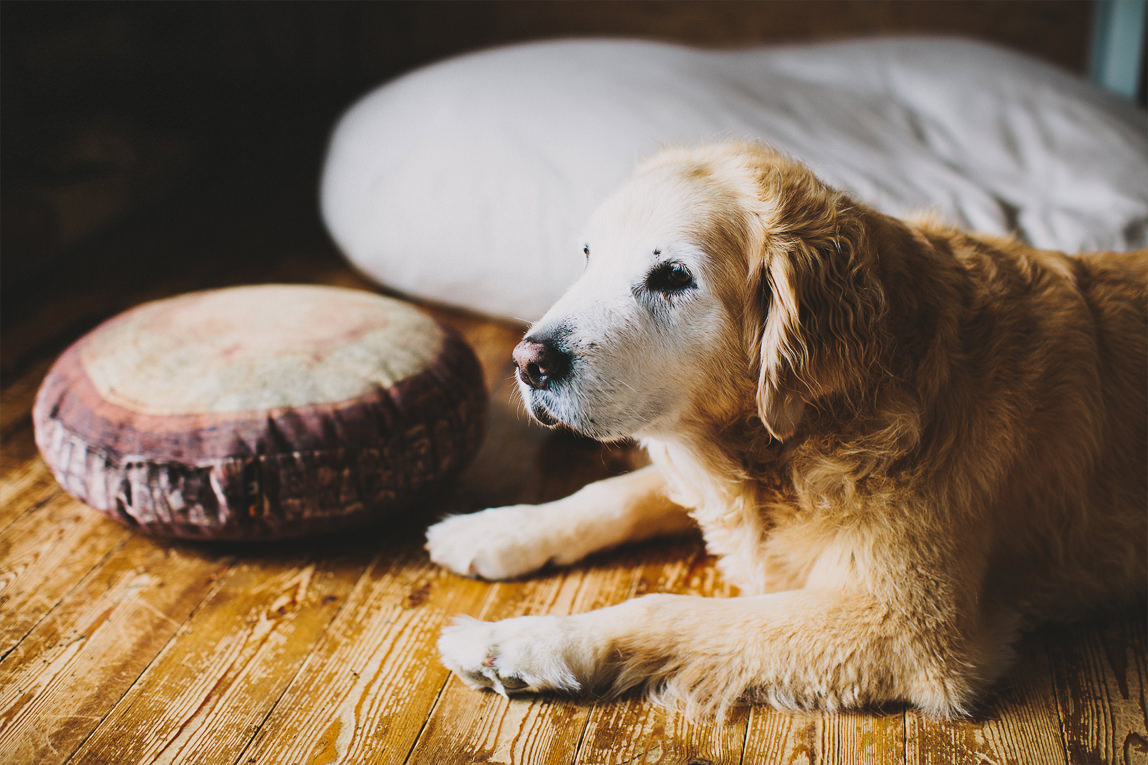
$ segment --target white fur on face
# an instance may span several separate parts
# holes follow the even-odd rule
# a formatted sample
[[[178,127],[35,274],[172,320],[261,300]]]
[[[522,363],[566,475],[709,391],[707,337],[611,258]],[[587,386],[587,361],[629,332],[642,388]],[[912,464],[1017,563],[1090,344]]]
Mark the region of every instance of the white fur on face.
[[[569,374],[540,391],[518,381],[527,409],[544,424],[556,420],[588,436],[604,441],[653,436],[672,429],[690,403],[689,396],[706,389],[703,372],[714,367],[713,360],[721,351],[732,319],[713,288],[716,276],[697,235],[712,204],[688,180],[653,171],[632,179],[602,205],[589,221],[585,238],[590,250],[586,272],[530,330],[527,336],[548,341],[572,357]],[[679,291],[659,291],[650,287],[651,272],[678,263],[694,277],[691,285]]]

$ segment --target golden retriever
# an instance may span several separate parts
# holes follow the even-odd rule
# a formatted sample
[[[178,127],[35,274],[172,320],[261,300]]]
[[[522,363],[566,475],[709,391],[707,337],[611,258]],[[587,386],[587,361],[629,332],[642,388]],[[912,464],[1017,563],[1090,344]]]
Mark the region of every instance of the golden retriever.
[[[431,559],[460,573],[498,579],[570,562],[611,545],[700,526],[708,549],[743,596],[725,599],[658,594],[576,616],[524,616],[491,623],[464,618],[445,629],[439,645],[444,663],[468,684],[501,692],[554,690],[611,693],[638,686],[690,713],[722,713],[738,702],[830,710],[902,701],[938,716],[966,715],[1006,668],[1019,631],[1036,620],[1072,616],[1097,603],[1142,597],[1148,583],[1148,252],[1069,257],[998,237],[971,235],[931,221],[905,222],[888,217],[823,184],[804,166],[754,143],[666,151],[646,163],[592,216],[586,239],[587,271],[514,349],[520,391],[534,418],[603,440],[635,438],[650,452],[651,467],[590,485],[566,498],[542,505],[504,507],[446,519],[427,532]]]

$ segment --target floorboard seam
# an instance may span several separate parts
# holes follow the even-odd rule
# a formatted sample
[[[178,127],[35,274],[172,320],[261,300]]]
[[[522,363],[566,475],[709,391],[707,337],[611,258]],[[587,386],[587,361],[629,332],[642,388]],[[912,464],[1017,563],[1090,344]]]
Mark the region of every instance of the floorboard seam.
[[[904,765],[908,765],[909,743],[909,711],[906,709],[902,711],[902,761]]]
[[[573,759],[570,761],[570,765],[576,765],[581,755],[581,753],[590,725],[594,713],[598,708],[598,703],[593,703],[587,713],[576,745]]]
[[[449,673],[444,679],[437,692],[434,700],[426,715],[423,720],[418,733],[414,739],[403,760],[404,765],[408,763],[424,733],[451,678]]]
[[[757,708],[751,705],[749,708],[746,719],[745,733],[743,737],[743,741],[740,754],[739,756],[738,765],[744,765],[751,724]]]

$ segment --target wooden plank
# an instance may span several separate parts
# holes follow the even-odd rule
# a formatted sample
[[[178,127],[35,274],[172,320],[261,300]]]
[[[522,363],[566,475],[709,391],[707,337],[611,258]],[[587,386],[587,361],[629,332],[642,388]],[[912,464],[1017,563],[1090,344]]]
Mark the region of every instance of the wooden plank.
[[[1054,700],[1048,658],[1039,637],[1030,637],[1022,643],[1018,651],[1018,662],[999,683],[972,721],[939,721],[911,709],[906,715],[907,761],[913,763],[945,764],[966,762],[1026,765],[1030,763],[1065,763],[1065,757]]]
[[[58,485],[47,466],[36,454],[20,461],[6,461],[0,481],[0,533],[18,519],[42,505],[52,497],[63,493],[63,489]]]
[[[459,683],[453,677],[439,702],[427,723],[418,745],[406,762],[414,764],[449,765],[455,763],[567,763],[572,762],[587,714],[586,706],[578,701],[553,697],[524,698],[508,701],[499,697],[492,699],[490,694],[473,691],[469,703],[453,690]]]
[[[317,543],[296,544],[267,551],[245,551],[245,558],[222,577],[219,585],[73,757],[74,762],[234,762],[247,745],[334,616],[371,558],[366,544],[348,545],[346,540],[330,539]]]
[[[1148,689],[1147,645],[1145,617],[1140,608],[1125,615],[1048,631],[1054,689],[1054,697],[1059,710],[1068,761],[1072,763],[1148,763],[1148,705],[1145,700]]]
[[[434,645],[442,625],[455,612],[476,610],[487,594],[486,586],[474,580],[460,580],[434,565],[415,544],[409,544],[396,554],[379,555],[349,595],[345,604],[238,762],[247,763],[401,762],[412,747],[448,672],[437,661]]]
[[[56,489],[52,489],[44,501],[29,508],[27,513],[0,532],[0,657],[6,656],[41,620],[58,606],[61,600],[111,554],[130,538],[131,532]],[[40,495],[32,491],[24,496],[30,501]]]
[[[12,382],[6,384],[0,398],[0,420],[4,421],[0,429],[0,530],[45,499],[50,492],[58,488],[50,471],[39,456],[35,442],[31,418],[31,407],[46,365],[41,365]]]
[[[878,712],[854,711],[839,713],[790,713],[755,706],[752,712],[745,748],[744,765],[781,762],[840,763],[903,763],[905,759],[906,736],[905,715],[903,711]]]
[[[661,762],[719,765],[737,765],[741,762],[749,709],[739,708],[725,721],[690,721],[677,712],[653,704],[639,697],[628,697],[617,701],[597,705],[584,737],[576,762],[607,765],[637,762]]]
[[[820,763],[819,744],[822,738],[818,729],[825,729],[828,715],[787,713],[756,706],[751,710],[742,762],[745,765],[756,765],[760,763]],[[871,762],[884,764],[884,760],[874,758]]]
[[[0,487],[9,481],[9,474],[13,471],[21,468],[37,458],[39,454],[35,443],[29,408],[13,424],[11,428],[0,436]],[[4,397],[2,405],[6,411],[10,411],[8,399]]]
[[[11,763],[54,763],[66,760],[108,713],[192,612],[232,560],[197,549],[163,545],[134,535],[120,551],[110,557],[0,662],[0,750]]]

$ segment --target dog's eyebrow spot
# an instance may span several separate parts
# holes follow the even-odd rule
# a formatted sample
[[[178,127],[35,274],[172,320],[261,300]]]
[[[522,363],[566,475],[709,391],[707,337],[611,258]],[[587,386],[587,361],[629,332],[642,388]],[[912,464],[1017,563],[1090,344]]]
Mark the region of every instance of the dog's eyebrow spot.
[[[653,255],[656,256],[660,256],[661,254],[661,249],[656,247],[653,251]]]

